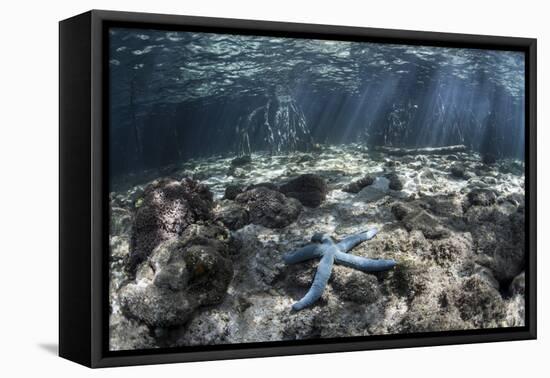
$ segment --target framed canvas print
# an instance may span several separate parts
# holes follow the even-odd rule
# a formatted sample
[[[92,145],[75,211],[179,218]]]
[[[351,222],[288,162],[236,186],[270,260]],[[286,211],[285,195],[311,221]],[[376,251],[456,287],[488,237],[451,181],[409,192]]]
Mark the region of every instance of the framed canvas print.
[[[60,356],[91,367],[144,364],[527,339],[536,338],[536,96],[536,40],[532,39],[101,11],[92,11],[60,22]]]

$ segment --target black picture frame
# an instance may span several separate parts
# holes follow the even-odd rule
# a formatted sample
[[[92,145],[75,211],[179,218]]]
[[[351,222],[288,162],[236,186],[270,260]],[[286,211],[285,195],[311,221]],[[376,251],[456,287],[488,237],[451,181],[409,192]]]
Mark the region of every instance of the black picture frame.
[[[101,367],[289,355],[486,342],[536,339],[536,303],[536,39],[335,26],[214,18],[93,10],[60,22],[59,28],[59,128],[59,207],[59,356],[90,367]],[[282,342],[111,352],[107,349],[108,307],[106,300],[108,289],[108,173],[108,111],[108,71],[106,34],[109,26],[126,26],[176,30],[193,30],[214,32],[394,43],[523,51],[526,58],[526,110],[526,159],[525,182],[526,208],[526,323],[525,327],[408,334]]]

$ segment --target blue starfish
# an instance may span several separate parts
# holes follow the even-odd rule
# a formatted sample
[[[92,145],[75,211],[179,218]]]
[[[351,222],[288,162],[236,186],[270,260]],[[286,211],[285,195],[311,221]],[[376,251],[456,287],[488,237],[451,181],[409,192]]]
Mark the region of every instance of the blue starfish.
[[[396,264],[395,260],[391,259],[371,259],[353,255],[347,253],[353,248],[364,241],[372,239],[377,234],[378,230],[375,228],[363,232],[349,236],[337,243],[327,234],[316,233],[311,239],[312,243],[300,249],[288,253],[283,256],[285,264],[293,264],[315,258],[320,257],[321,259],[311,287],[304,297],[292,306],[292,309],[298,311],[315,303],[322,295],[330,277],[334,262],[366,272],[384,271],[393,268]]]

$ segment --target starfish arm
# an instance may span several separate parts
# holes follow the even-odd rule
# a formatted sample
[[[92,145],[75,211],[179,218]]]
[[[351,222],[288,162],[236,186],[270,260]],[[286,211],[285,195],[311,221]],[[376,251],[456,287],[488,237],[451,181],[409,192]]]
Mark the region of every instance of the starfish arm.
[[[396,264],[395,260],[391,259],[371,259],[345,253],[341,252],[337,252],[335,256],[335,261],[340,264],[360,270],[365,272],[369,272],[384,271],[393,268]]]
[[[378,231],[375,227],[364,232],[349,236],[345,238],[337,244],[338,248],[343,252],[347,252],[353,248],[357,245],[365,241],[373,238],[378,232]]]
[[[287,264],[293,264],[315,258],[316,257],[320,257],[322,254],[320,247],[319,249],[319,244],[310,244],[306,246],[294,251],[286,253],[283,257],[284,262]]]
[[[298,311],[315,303],[322,295],[329,279],[331,274],[332,268],[334,261],[334,254],[330,253],[326,253],[320,261],[311,287],[304,297],[299,301],[295,303],[292,307],[294,310]]]

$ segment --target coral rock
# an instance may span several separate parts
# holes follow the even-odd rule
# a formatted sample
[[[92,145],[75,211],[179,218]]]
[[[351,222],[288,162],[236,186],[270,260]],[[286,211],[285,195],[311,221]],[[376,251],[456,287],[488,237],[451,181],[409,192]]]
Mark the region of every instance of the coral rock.
[[[352,182],[342,188],[342,191],[355,194],[359,192],[365,187],[372,184],[373,183],[375,179],[373,176],[368,175],[358,180]]]
[[[252,161],[252,159],[250,155],[245,155],[238,157],[234,158],[231,162],[231,166],[234,167],[238,167],[246,165],[251,163]]]
[[[280,187],[280,191],[289,197],[298,199],[304,206],[313,207],[317,207],[325,200],[328,190],[326,182],[321,176],[313,174],[303,174],[285,184]]]
[[[474,189],[468,193],[467,197],[470,205],[475,206],[490,206],[496,202],[496,194],[492,190],[486,189]]]
[[[477,253],[477,258],[480,264],[488,267],[493,271],[496,279],[501,283],[505,283],[509,282],[524,269],[525,257],[525,218],[521,207],[509,214],[502,209],[496,206],[485,207],[481,206],[473,206],[466,212],[466,218],[472,234],[474,243],[474,247]]]
[[[225,188],[224,199],[233,200],[235,199],[237,195],[243,192],[243,188],[239,185],[231,184]]]
[[[397,191],[399,191],[403,189],[403,183],[399,176],[394,172],[389,172],[391,173],[387,173],[384,177],[386,177],[389,181],[389,189]]]
[[[431,239],[440,239],[446,237],[450,235],[450,231],[440,223],[438,219],[433,215],[429,213],[425,210],[421,210],[418,212],[412,212],[407,216],[403,220],[404,226],[408,231],[417,230],[421,231],[426,238]]]
[[[131,252],[128,263],[128,270],[133,273],[137,266],[149,256],[155,247],[164,241],[178,236],[191,224],[199,220],[205,220],[210,218],[213,205],[213,196],[207,187],[195,181],[186,178],[181,181],[170,179],[164,179],[153,183],[146,188],[142,202],[136,212],[132,228],[131,245]]]
[[[153,274],[136,275],[136,281],[123,286],[119,292],[119,296],[123,312],[130,318],[134,318],[152,327],[171,327],[185,324],[191,317],[196,309],[202,306],[213,305],[221,302],[233,277],[233,268],[231,260],[227,256],[231,254],[231,237],[223,227],[215,225],[194,225],[187,228],[180,238],[166,241],[157,247],[148,260],[141,267],[153,269]]]
[[[225,226],[231,230],[237,230],[243,227],[249,223],[249,216],[247,210],[242,206],[238,204],[234,203],[224,203],[219,206],[215,211],[214,219],[222,222]]]
[[[458,308],[463,319],[472,323],[477,328],[484,326],[488,326],[497,327],[504,318],[506,309],[500,293],[477,275],[469,278],[463,284],[458,298],[456,302]]]
[[[388,194],[390,182],[387,178],[383,177],[376,177],[372,184],[364,188],[357,194],[358,198],[366,202],[373,202],[379,200],[383,198]]]
[[[336,290],[340,298],[362,304],[370,304],[375,302],[382,296],[376,276],[372,274],[366,274],[347,267],[339,266],[335,266],[333,269],[332,285]]]
[[[168,289],[160,288],[154,285],[142,286],[138,284],[129,284],[122,288],[119,295],[122,307],[125,312],[129,317],[134,318],[150,326],[161,327],[169,327],[184,324],[190,317],[198,305],[193,298],[188,297],[186,293],[181,291],[176,292]]]
[[[264,187],[259,187],[241,194],[236,197],[236,201],[244,206],[248,211],[251,223],[273,228],[280,228],[285,227],[295,221],[302,210],[302,206],[299,201],[293,198],[288,198],[282,193],[268,189]]]

